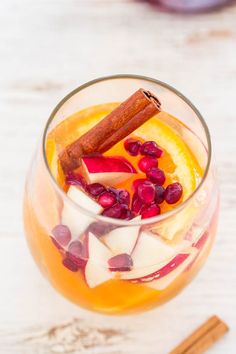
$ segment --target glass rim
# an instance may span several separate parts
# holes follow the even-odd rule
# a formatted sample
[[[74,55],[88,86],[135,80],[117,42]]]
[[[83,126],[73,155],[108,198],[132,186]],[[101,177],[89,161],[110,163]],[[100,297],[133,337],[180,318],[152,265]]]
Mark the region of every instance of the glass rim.
[[[192,102],[179,91],[170,85],[157,79],[146,76],[134,74],[118,74],[114,75],[104,76],[87,82],[79,86],[62,98],[50,114],[45,126],[42,138],[42,145],[41,145],[44,163],[53,185],[57,192],[73,207],[85,214],[98,221],[115,225],[124,226],[139,226],[152,224],[169,218],[185,208],[199,191],[200,191],[204,184],[210,168],[212,157],[212,147],[210,133],[207,125],[202,115]],[[84,208],[68,197],[66,192],[60,187],[51,172],[46,155],[46,141],[48,129],[56,114],[66,101],[79,92],[93,85],[104,81],[115,80],[117,79],[131,79],[142,80],[159,85],[167,89],[179,97],[193,110],[200,122],[204,130],[207,141],[207,162],[202,179],[197,187],[186,200],[171,210],[153,217],[134,222],[133,220],[125,220],[112,218],[97,214],[94,213]]]

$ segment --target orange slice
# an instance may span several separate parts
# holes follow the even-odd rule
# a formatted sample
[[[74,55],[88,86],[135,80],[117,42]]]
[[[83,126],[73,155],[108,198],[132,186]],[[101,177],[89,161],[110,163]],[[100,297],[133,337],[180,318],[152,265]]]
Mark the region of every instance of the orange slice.
[[[159,167],[165,171],[167,179],[166,179],[165,187],[170,183],[179,181],[183,187],[183,198],[178,202],[180,203],[188,198],[196,188],[199,180],[203,173],[195,157],[180,135],[169,125],[165,122],[168,113],[162,112],[155,117],[148,121],[137,130],[134,135],[144,141],[151,140],[156,140],[159,145],[163,148],[165,152],[164,156],[159,159]],[[76,140],[83,134],[90,129],[114,109],[119,104],[115,103],[108,103],[87,108],[69,117],[63,121],[50,132],[47,139],[46,150],[49,166],[54,177],[63,188],[64,184],[63,174],[58,163],[58,153],[69,144]],[[122,155],[129,160],[137,169],[138,158],[131,157],[125,152],[122,141],[110,149],[106,154],[109,155]],[[167,211],[175,207],[164,202],[161,206],[162,213]],[[132,179],[125,184],[118,187],[127,189],[132,192]],[[140,173],[140,176],[135,176],[135,178],[145,178],[144,174]]]
[[[186,200],[192,193],[196,189],[199,178],[202,176],[203,172],[193,154],[183,140],[172,128],[162,121],[162,115],[166,115],[166,112],[161,112],[158,116],[148,121],[137,131],[137,135],[146,140],[156,140],[159,145],[165,150],[165,155],[159,159],[159,167],[165,171],[172,182],[180,182],[183,188],[183,200]]]
[[[77,139],[82,135],[89,130],[96,124],[113,110],[117,107],[118,103],[108,103],[106,104],[96,105],[77,112],[64,120],[60,123],[49,133],[48,138],[54,139],[60,150],[64,148]]]

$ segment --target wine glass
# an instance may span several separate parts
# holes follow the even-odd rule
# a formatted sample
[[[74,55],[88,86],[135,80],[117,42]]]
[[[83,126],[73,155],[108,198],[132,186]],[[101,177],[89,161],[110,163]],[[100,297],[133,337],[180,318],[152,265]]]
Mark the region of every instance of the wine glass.
[[[122,314],[139,312],[158,306],[175,296],[192,280],[206,260],[214,240],[218,220],[219,198],[218,188],[214,165],[212,159],[210,135],[204,119],[192,103],[174,88],[158,80],[136,75],[116,75],[91,81],[75,89],[58,104],[47,121],[42,138],[34,156],[27,176],[24,201],[24,221],[26,237],[33,257],[41,271],[55,289],[72,302],[90,310],[107,314]],[[95,123],[89,120],[92,115],[95,122],[110,111],[117,102],[122,102],[141,86],[153,92],[161,99],[163,111],[169,113],[152,119],[160,120],[174,132],[178,138],[188,146],[202,170],[203,174],[190,196],[175,208],[160,215],[147,219],[123,220],[106,217],[87,209],[82,197],[77,203],[67,193],[68,187],[64,186],[57,154],[58,145],[66,146],[90,128]],[[110,249],[104,245],[103,238],[106,234],[115,242],[121,239],[125,240],[123,245],[135,260],[132,268],[127,271],[121,268],[119,272],[106,264],[110,255]],[[142,127],[136,131],[145,136],[145,132]],[[81,186],[84,181],[77,179],[76,183]],[[135,245],[130,245],[136,234]],[[161,251],[155,253],[155,247]]]

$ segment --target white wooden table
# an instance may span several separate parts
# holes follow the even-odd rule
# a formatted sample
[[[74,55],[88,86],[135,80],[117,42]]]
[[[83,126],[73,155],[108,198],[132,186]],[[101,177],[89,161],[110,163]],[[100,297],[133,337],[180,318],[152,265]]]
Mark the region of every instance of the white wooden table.
[[[235,160],[236,152],[236,6],[212,14],[184,17],[155,11],[145,3],[116,0],[37,0],[0,0],[0,157],[0,287],[0,354],[94,353],[125,354],[166,354],[194,328],[212,314],[219,314],[230,326],[232,331],[208,353],[231,354],[236,352],[236,168]],[[163,307],[135,317],[112,318],[93,314],[79,309],[65,300],[52,289],[37,269],[26,246],[23,234],[21,208],[24,180],[30,157],[47,117],[60,98],[81,83],[96,77],[116,73],[138,73],[158,78],[177,87],[199,107],[211,129],[220,176],[222,193],[220,225],[216,244],[206,265],[197,278],[181,295]]]

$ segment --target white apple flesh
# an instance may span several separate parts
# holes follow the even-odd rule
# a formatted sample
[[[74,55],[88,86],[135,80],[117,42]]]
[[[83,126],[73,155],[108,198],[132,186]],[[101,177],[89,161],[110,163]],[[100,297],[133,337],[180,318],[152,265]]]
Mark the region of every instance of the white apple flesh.
[[[146,286],[147,286],[160,291],[165,289],[175,281],[188,267],[194,259],[198,251],[194,248],[190,248],[186,253],[183,253],[179,254],[167,264],[154,274],[151,276],[144,279],[138,281],[145,282],[146,280]]]
[[[192,243],[197,243],[197,242],[202,236],[204,232],[204,231],[203,227],[201,227],[195,224],[193,224],[186,234],[184,238],[186,240],[190,241]]]
[[[126,273],[121,273],[121,278],[128,280],[128,279],[141,278],[154,272],[159,269],[159,265],[168,260],[176,254],[175,248],[169,246],[159,237],[148,232],[142,232],[139,236],[135,247],[132,254],[133,266],[132,270]]]
[[[200,258],[201,258],[201,255],[204,255],[204,252],[207,247],[208,247],[209,241],[210,240],[209,233],[206,231],[201,237],[197,239],[195,243],[193,243],[193,247],[198,251],[191,263],[188,265],[187,270],[191,269],[192,265]]]
[[[170,217],[167,222],[166,220],[158,222],[152,229],[151,231],[156,234],[162,237],[162,238],[170,241],[175,239],[176,238],[184,238],[193,223],[196,213],[196,209],[195,205],[191,204],[189,206],[185,208],[180,211],[175,215]]]
[[[175,254],[180,253],[184,250],[189,249],[187,248],[191,247],[192,243],[188,240],[184,240],[186,239],[183,240],[179,242],[174,245],[173,246],[176,252],[177,253]]]
[[[93,288],[113,278],[112,272],[108,268],[108,261],[113,255],[111,251],[94,235],[89,232],[87,241],[88,253],[88,259],[87,263],[85,267],[85,277],[87,285],[91,288]]]
[[[102,240],[112,252],[116,255],[125,253],[130,255],[132,252],[136,244],[138,238],[140,227],[141,226],[128,226],[124,227],[120,227],[113,230],[102,238]],[[130,224],[134,223],[132,222],[137,222],[141,220],[141,219],[140,215],[130,221]]]
[[[79,237],[93,221],[91,217],[87,215],[74,206],[69,204],[68,202],[64,202],[64,206],[62,212],[61,219],[61,223],[68,226],[71,232],[73,240]],[[70,187],[67,193],[67,196],[80,206],[89,211],[96,214],[100,214],[103,210],[101,206],[97,203],[78,187],[70,186]]]
[[[129,161],[122,157],[106,156],[90,156],[88,157],[84,157],[81,159],[83,168],[88,181],[91,183],[101,183],[110,186],[114,186],[126,180],[134,175],[136,171]]]

